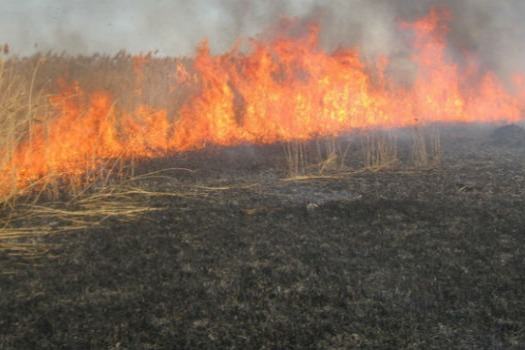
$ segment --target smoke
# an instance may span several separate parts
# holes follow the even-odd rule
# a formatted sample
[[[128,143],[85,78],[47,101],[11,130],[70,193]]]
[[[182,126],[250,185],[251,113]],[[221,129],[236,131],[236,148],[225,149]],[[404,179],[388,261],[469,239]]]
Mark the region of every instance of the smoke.
[[[196,44],[204,38],[208,38],[213,52],[224,52],[240,37],[253,37],[264,31],[283,16],[317,19],[322,27],[322,45],[328,49],[343,45],[360,46],[364,55],[388,54],[394,56],[402,54],[404,47],[403,41],[396,29],[400,20],[413,20],[426,14],[431,7],[448,7],[453,15],[450,36],[451,47],[458,52],[468,51],[479,56],[481,64],[504,74],[516,71],[525,71],[525,23],[521,18],[525,13],[525,3],[521,0],[348,0],[191,0],[106,0],[92,1],[70,0],[4,0],[0,17],[3,28],[0,34],[0,43],[8,42],[16,55],[29,55],[37,51],[67,52],[72,54],[113,53],[123,49],[136,53],[157,50],[164,55],[191,55]]]

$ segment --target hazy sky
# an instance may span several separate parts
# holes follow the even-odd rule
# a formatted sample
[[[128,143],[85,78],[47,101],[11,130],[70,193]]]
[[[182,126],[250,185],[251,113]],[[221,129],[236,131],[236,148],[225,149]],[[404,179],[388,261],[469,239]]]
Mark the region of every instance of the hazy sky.
[[[90,54],[96,52],[114,53],[123,48],[131,52],[144,52],[158,49],[161,54],[176,55],[190,55],[200,40],[208,38],[214,51],[222,51],[230,47],[238,36],[249,37],[261,32],[282,16],[315,17],[321,21],[323,41],[328,47],[340,44],[360,44],[365,54],[384,53],[394,53],[401,45],[395,29],[398,19],[413,18],[423,15],[432,6],[448,6],[454,14],[451,37],[453,45],[476,52],[484,63],[502,70],[519,68],[525,71],[525,1],[521,0],[83,0],[0,0],[0,43],[8,42],[15,54],[27,55],[40,50],[66,51],[72,54]]]
[[[237,35],[254,35],[277,16],[286,14],[301,16],[311,11],[314,1],[306,0],[286,1],[198,0],[0,0],[0,42],[8,42],[16,54],[29,54],[39,50],[67,51],[73,53],[114,52],[124,48],[131,52],[158,50],[165,54],[190,54],[196,43],[204,38],[208,38],[216,50],[222,50],[229,46]]]

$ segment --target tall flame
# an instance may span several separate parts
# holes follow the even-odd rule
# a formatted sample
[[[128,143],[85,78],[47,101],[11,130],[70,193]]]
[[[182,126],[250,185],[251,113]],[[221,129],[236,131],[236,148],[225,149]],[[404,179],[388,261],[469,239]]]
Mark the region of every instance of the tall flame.
[[[100,92],[87,95],[75,83],[50,100],[58,115],[49,124],[34,128],[28,140],[17,149],[10,163],[5,166],[0,176],[0,193],[8,190],[8,174],[16,173],[16,186],[21,188],[36,179],[49,174],[80,174],[97,166],[100,161],[113,158],[152,157],[202,148],[209,144],[228,145],[243,143],[267,143],[341,134],[356,128],[409,126],[415,123],[450,122],[513,122],[521,119],[525,104],[525,77],[516,75],[513,89],[507,89],[493,72],[482,74],[473,62],[463,70],[447,56],[446,36],[449,14],[445,11],[432,10],[426,17],[412,23],[400,23],[400,29],[410,34],[412,50],[411,60],[418,73],[410,87],[402,87],[385,73],[389,65],[388,57],[379,57],[372,66],[364,63],[358,49],[340,49],[334,52],[327,52],[318,46],[319,26],[311,25],[307,34],[300,37],[283,36],[272,40],[252,41],[252,49],[248,54],[236,49],[219,56],[211,55],[207,43],[200,44],[194,62],[194,67],[201,89],[183,104],[176,116],[169,116],[166,110],[140,105],[131,114],[120,111],[108,93]],[[147,58],[140,56],[133,61],[139,83],[144,80],[142,69]],[[194,76],[181,65],[174,74],[185,84]],[[140,83],[135,85],[136,94],[142,94]]]

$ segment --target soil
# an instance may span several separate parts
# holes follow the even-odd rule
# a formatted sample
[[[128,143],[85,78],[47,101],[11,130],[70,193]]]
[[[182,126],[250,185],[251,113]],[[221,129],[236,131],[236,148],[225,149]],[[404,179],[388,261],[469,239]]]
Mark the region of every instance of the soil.
[[[104,226],[68,234],[52,235],[44,240],[54,244],[51,253],[30,261],[0,253],[0,326],[0,349],[525,349],[525,148],[493,143],[492,130],[452,128],[442,133],[444,156],[442,165],[425,169],[395,168],[379,171],[359,171],[293,180],[283,179],[283,152],[279,146],[243,147],[232,150],[211,149],[172,160],[170,166],[193,169],[192,173],[182,171],[171,180],[156,180],[143,184],[151,189],[181,194],[168,197],[151,197],[149,205],[160,209],[129,223],[109,219]]]
[[[492,142],[497,146],[523,147],[525,147],[525,130],[520,126],[513,124],[500,127],[493,131],[492,136],[491,134]]]

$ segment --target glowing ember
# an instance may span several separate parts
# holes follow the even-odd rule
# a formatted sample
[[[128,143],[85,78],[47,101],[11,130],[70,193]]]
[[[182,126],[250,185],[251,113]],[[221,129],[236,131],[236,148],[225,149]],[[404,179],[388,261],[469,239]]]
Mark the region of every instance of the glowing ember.
[[[231,145],[247,142],[264,143],[342,134],[355,128],[408,126],[416,123],[445,122],[512,122],[521,119],[525,101],[525,78],[516,75],[514,90],[510,92],[493,73],[481,74],[474,63],[462,70],[448,58],[445,39],[449,14],[433,10],[428,16],[413,23],[401,23],[400,29],[410,34],[413,53],[410,57],[418,72],[411,87],[401,87],[385,74],[389,64],[387,57],[380,57],[374,65],[375,71],[363,62],[358,50],[350,49],[327,52],[318,47],[318,26],[312,25],[307,34],[299,38],[286,36],[268,41],[254,41],[250,54],[235,50],[219,56],[211,55],[205,42],[199,47],[194,64],[201,91],[187,100],[173,118],[165,111],[142,105],[129,114],[120,111],[107,93],[99,92],[86,96],[75,83],[50,100],[58,115],[50,123],[35,128],[29,140],[17,149],[11,163],[0,174],[0,192],[7,191],[9,175],[16,174],[16,186],[21,188],[36,179],[53,174],[77,175],[97,167],[101,161],[114,158],[151,157],[202,148],[208,144]],[[148,57],[135,58],[134,68],[139,84],[133,88],[139,96],[142,92],[143,67]],[[180,65],[175,73],[181,84],[194,81],[192,74]]]

